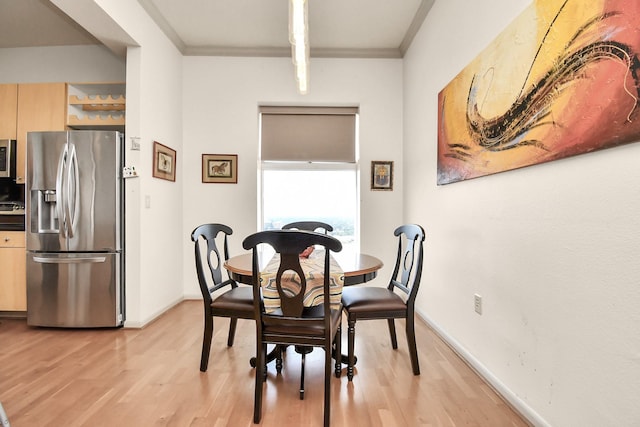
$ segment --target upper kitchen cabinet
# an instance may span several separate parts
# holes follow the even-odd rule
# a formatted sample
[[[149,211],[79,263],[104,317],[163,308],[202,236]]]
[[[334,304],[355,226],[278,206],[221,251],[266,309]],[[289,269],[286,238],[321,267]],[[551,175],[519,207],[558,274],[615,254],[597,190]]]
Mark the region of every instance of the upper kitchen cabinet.
[[[0,139],[16,139],[17,102],[17,84],[0,84]]]
[[[68,114],[67,123],[68,127],[73,129],[116,130],[124,132],[126,103],[125,94],[126,87],[125,83],[69,83],[68,88]]]
[[[67,91],[65,83],[29,83],[25,84],[18,84],[17,127],[17,150],[16,183],[25,183],[26,151],[26,145],[27,133],[33,131],[60,131],[66,129],[66,95]]]

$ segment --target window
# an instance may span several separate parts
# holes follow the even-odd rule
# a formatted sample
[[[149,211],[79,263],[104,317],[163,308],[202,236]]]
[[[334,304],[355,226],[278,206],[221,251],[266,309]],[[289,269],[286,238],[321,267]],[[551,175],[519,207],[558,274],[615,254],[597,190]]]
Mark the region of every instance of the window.
[[[357,215],[358,209],[357,182],[357,172],[354,164],[301,164],[268,163],[263,165],[262,178],[262,189],[263,229],[279,229],[287,223],[300,220],[318,220],[332,225],[334,230],[331,234],[343,242],[343,251],[358,251]],[[292,201],[292,194],[296,195]]]
[[[301,108],[261,107],[261,224],[263,229],[279,229],[286,223],[303,220],[316,220],[331,224],[334,230],[331,234],[343,242],[343,252],[357,252],[359,248],[359,218],[358,170],[356,160],[357,108]]]

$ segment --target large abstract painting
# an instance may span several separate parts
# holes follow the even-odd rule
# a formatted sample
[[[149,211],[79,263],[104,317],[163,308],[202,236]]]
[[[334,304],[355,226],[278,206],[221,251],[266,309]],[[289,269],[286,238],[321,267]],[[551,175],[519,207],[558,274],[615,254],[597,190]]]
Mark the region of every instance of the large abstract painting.
[[[541,163],[640,140],[640,0],[536,0],[514,21],[477,57],[438,94],[438,184],[446,184]]]

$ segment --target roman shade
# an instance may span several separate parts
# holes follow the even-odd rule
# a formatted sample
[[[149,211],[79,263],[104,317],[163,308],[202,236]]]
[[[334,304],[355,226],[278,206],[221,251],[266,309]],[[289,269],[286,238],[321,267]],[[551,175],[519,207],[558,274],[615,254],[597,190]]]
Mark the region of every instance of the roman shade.
[[[358,111],[357,107],[268,107],[264,106],[260,108],[261,124],[261,161],[345,162],[354,163],[356,159],[356,119]]]

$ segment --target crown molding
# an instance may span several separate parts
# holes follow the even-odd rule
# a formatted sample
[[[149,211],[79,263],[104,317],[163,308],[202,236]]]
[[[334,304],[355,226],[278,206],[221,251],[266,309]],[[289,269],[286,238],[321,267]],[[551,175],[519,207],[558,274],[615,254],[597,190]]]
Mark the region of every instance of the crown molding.
[[[241,47],[219,46],[188,46],[183,50],[183,55],[188,56],[227,56],[250,57],[289,57],[291,54],[291,50],[290,46],[286,47]]]
[[[186,56],[225,56],[248,57],[291,57],[291,47],[248,47],[206,46],[187,46],[182,53]],[[382,48],[376,49],[366,49],[350,48],[346,49],[338,48],[310,48],[310,58],[401,58],[402,56],[400,49],[391,48],[387,49]]]
[[[184,42],[175,31],[173,28],[150,0],[138,0],[138,2],[141,6],[158,26],[161,30],[171,41],[184,56],[187,47]]]
[[[417,33],[421,27],[433,5],[435,2],[435,0],[422,0],[422,1],[400,45],[399,49],[403,58]]]

